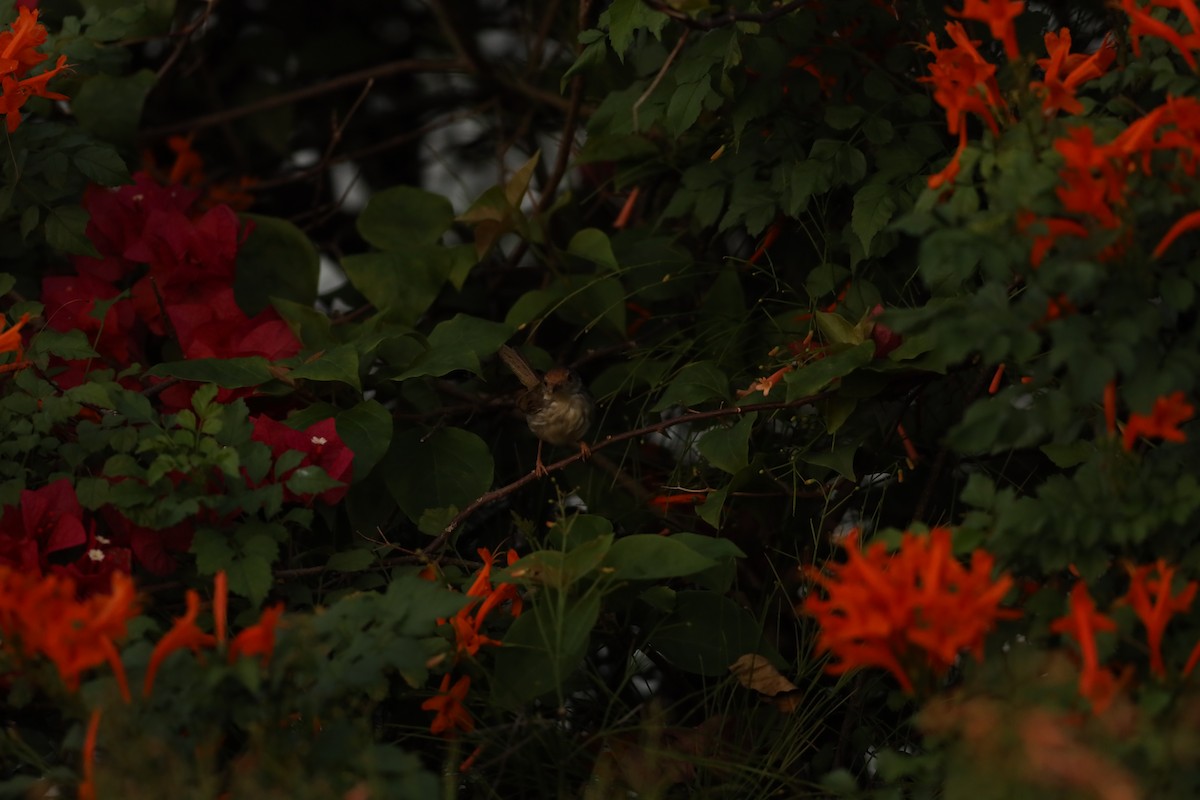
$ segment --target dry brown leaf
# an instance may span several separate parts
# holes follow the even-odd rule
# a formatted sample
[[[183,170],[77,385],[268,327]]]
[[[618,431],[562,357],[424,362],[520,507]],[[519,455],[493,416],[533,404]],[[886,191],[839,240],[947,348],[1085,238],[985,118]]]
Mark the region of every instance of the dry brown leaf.
[[[746,654],[739,657],[729,668],[734,675],[743,686],[764,695],[771,697],[782,693],[798,691],[797,687],[780,673],[765,657],[755,654]]]

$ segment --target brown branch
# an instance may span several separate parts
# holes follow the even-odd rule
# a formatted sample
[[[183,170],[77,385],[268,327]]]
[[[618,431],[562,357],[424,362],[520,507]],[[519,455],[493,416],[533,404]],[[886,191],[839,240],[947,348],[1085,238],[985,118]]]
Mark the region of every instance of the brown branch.
[[[286,105],[363,83],[369,80],[407,73],[424,72],[471,73],[471,64],[458,59],[401,59],[336,77],[304,88],[265,97],[256,101],[232,108],[208,114],[182,122],[173,123],[144,131],[143,135],[151,138],[181,131],[191,131],[216,125],[262,111]]]
[[[642,0],[646,6],[665,15],[691,29],[709,31],[739,23],[751,23],[766,24],[809,4],[811,0],[794,0],[764,13],[747,13],[729,12],[704,19],[693,18],[685,12],[680,11],[659,0]]]
[[[816,402],[834,394],[834,390],[827,390],[797,400],[734,406],[710,411],[691,413],[611,436],[590,446],[592,452],[651,433],[658,432],[681,424],[699,422],[758,411],[771,411],[798,407]],[[531,472],[504,486],[482,495],[457,514],[438,535],[422,551],[427,554],[436,554],[444,548],[460,525],[479,509],[514,492],[537,479],[538,475],[536,471]],[[577,453],[547,466],[547,473],[560,470],[582,459],[583,453]]]
[[[578,74],[572,77],[570,103],[564,123],[562,135],[553,172],[542,189],[535,213],[541,213],[547,210],[553,202],[555,193],[567,170],[575,137],[583,95],[583,76]],[[582,31],[590,6],[590,0],[580,0],[579,23]],[[581,52],[581,46],[577,45],[577,52]]]
[[[156,73],[156,85],[160,83],[164,77],[179,59],[190,40],[193,33],[205,25],[209,20],[219,0],[207,0],[205,11],[193,21],[178,32],[179,42]]]

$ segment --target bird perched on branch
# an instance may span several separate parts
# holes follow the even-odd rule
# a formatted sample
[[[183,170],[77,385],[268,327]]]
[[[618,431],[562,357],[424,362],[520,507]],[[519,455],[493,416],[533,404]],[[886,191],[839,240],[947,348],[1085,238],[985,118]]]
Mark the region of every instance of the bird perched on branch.
[[[540,376],[521,354],[507,345],[502,345],[497,354],[525,387],[516,400],[517,407],[525,416],[530,429],[539,440],[535,471],[539,475],[548,475],[548,471],[543,463],[541,453],[543,443],[564,446],[577,445],[585,458],[591,455],[590,447],[581,439],[590,427],[594,408],[594,401],[584,386],[581,378],[575,371],[564,367],[555,367]]]

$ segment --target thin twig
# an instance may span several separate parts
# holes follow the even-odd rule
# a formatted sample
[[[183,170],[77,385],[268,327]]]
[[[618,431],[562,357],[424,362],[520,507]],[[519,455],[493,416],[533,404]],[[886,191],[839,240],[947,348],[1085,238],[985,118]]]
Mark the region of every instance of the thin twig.
[[[153,128],[143,132],[144,136],[153,138],[179,131],[192,131],[216,125],[252,114],[286,105],[359,84],[374,78],[381,78],[399,74],[420,72],[471,73],[471,64],[458,59],[401,59],[330,79],[313,85],[287,92],[271,95],[250,103],[187,120]]]
[[[639,110],[642,105],[659,85],[675,59],[682,49],[690,34],[690,29],[684,31],[680,37],[650,84],[633,105],[631,109],[632,129],[635,134],[639,131]]]
[[[347,112],[343,119],[339,121],[335,118],[332,122],[332,129],[329,141],[322,156],[317,165],[320,169],[314,186],[313,205],[317,205],[321,193],[324,187],[324,177],[336,150],[342,139],[346,129],[374,86],[376,78],[370,78],[365,83],[358,97]],[[330,213],[335,213],[340,205],[340,201]]]
[[[543,187],[535,213],[541,213],[548,209],[552,203],[556,191],[566,173],[569,163],[579,117],[579,112],[583,96],[583,76],[579,74],[572,77],[570,102],[565,121],[553,172]],[[582,31],[590,6],[590,0],[580,0],[579,23]],[[581,46],[577,46],[577,52],[581,51]]]
[[[206,7],[203,13],[198,16],[194,21],[186,26],[177,34],[179,40],[176,46],[156,73],[156,85],[161,82],[164,77],[179,59],[194,33],[208,22],[219,0],[207,0]]]
[[[592,452],[652,433],[661,431],[681,424],[698,422],[760,411],[771,411],[804,406],[821,400],[834,394],[836,390],[827,390],[798,400],[742,405],[686,414],[612,436],[590,446]],[[479,509],[514,492],[539,478],[536,470],[502,487],[482,495],[457,514],[438,535],[424,549],[425,554],[436,554],[444,548],[460,525]],[[550,465],[546,469],[547,473],[560,470],[582,459],[583,453],[577,453]]]
[[[690,29],[708,31],[740,23],[750,23],[765,24],[810,4],[812,0],[794,0],[764,13],[747,13],[729,12],[704,19],[694,18],[687,13],[676,9],[661,0],[642,0],[646,6],[679,22]]]
[[[465,118],[478,116],[490,102],[483,105],[444,115],[420,127],[352,152],[332,158],[326,165],[315,165],[275,178],[262,181],[254,185],[254,191],[259,192],[284,186],[311,178],[326,168],[340,163],[357,161],[406,144],[418,139],[439,128]]]

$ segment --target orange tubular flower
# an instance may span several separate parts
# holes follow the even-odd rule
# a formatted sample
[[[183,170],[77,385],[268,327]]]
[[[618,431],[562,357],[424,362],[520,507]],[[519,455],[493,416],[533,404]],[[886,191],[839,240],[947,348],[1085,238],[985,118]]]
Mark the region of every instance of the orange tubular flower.
[[[842,542],[847,555],[846,563],[829,565],[827,574],[811,568],[805,572],[825,590],[825,599],[813,590],[803,602],[801,611],[818,619],[821,629],[817,643],[817,652],[830,652],[838,659],[825,668],[833,675],[861,667],[874,666],[889,670],[907,693],[915,689],[906,667],[919,658],[939,676],[949,670],[964,649],[981,660],[984,640],[998,620],[1019,616],[1019,612],[999,607],[1013,581],[1007,574],[993,580],[994,558],[979,549],[972,554],[969,570],[952,556],[950,529],[936,527],[926,538],[905,532],[899,550],[890,556],[882,543],[876,542],[860,552],[855,531]]]
[[[1075,92],[1082,83],[1102,76],[1116,57],[1115,42],[1107,37],[1099,49],[1090,56],[1083,54],[1070,54],[1071,40],[1070,30],[1064,27],[1058,33],[1048,32],[1044,37],[1048,58],[1038,59],[1037,63],[1044,71],[1043,80],[1031,82],[1031,87],[1043,94],[1043,114],[1050,118],[1061,110],[1074,114],[1083,112],[1083,106],[1075,96]]]
[[[478,620],[473,621],[468,615],[461,612],[450,620],[450,624],[455,633],[456,645],[456,650],[459,657],[463,656],[474,657],[483,645],[499,646],[501,643],[478,632]]]
[[[274,649],[276,628],[284,610],[283,604],[277,604],[269,608],[263,610],[259,622],[252,626],[243,630],[234,637],[230,645],[228,657],[231,663],[241,656],[260,656],[263,667],[267,667]]]
[[[1147,630],[1147,640],[1150,651],[1151,669],[1158,677],[1165,677],[1166,671],[1161,649],[1165,629],[1173,615],[1189,611],[1198,589],[1196,581],[1188,581],[1178,595],[1172,595],[1171,586],[1175,571],[1174,567],[1169,567],[1164,559],[1159,559],[1155,564],[1129,568],[1131,579],[1130,588],[1122,600],[1131,606]],[[1158,573],[1156,578],[1149,577],[1152,571]]]
[[[933,33],[928,34],[927,45],[921,47],[933,55],[935,60],[929,67],[930,75],[918,80],[934,84],[934,100],[946,110],[948,133],[957,134],[968,113],[977,113],[995,134],[1000,131],[992,110],[1005,107],[995,78],[996,68],[982,57],[975,48],[976,42],[969,39],[961,23],[947,23],[945,29],[954,42],[954,47],[940,48]]]
[[[1078,644],[1082,661],[1079,690],[1082,696],[1094,701],[1099,691],[1105,690],[1095,640],[1095,633],[1102,631],[1114,632],[1117,626],[1112,619],[1098,612],[1085,584],[1079,581],[1071,590],[1068,615],[1052,621],[1050,628],[1051,632],[1067,635],[1074,639]]]
[[[157,672],[165,658],[176,650],[187,648],[196,654],[203,647],[212,647],[216,641],[215,637],[200,630],[195,621],[200,609],[200,596],[193,590],[188,590],[186,594],[187,609],[185,615],[176,619],[172,628],[162,638],[155,647],[151,655],[143,687],[143,697],[150,696]]]
[[[1200,20],[1200,15],[1196,11],[1195,4],[1189,0],[1174,0],[1170,2],[1152,0],[1148,8],[1156,6],[1182,9],[1193,25],[1193,34],[1185,39],[1175,28],[1151,16],[1149,11],[1139,6],[1137,0],[1122,0],[1121,6],[1130,19],[1129,35],[1135,55],[1141,57],[1140,37],[1148,35],[1163,39],[1177,49],[1188,65],[1194,72],[1197,68],[1197,61],[1192,51],[1197,31],[1195,26]]]
[[[35,50],[47,40],[47,31],[37,22],[39,12],[22,6],[19,10],[18,18],[12,25],[12,30],[0,33],[0,73],[23,73],[45,60],[47,56]]]
[[[7,130],[11,133],[18,129],[21,119],[20,109],[30,97],[35,96],[57,100],[67,100],[67,96],[48,91],[48,82],[68,66],[65,56],[60,56],[54,68],[32,77],[24,77],[31,67],[45,60],[47,56],[35,52],[32,48],[45,42],[46,30],[36,23],[37,11],[26,14],[28,10],[23,8],[11,38],[4,40],[0,35],[0,44],[4,45],[0,53],[0,87],[3,91],[0,101],[0,112],[6,116]]]
[[[113,642],[126,636],[128,620],[139,614],[133,582],[126,574],[114,573],[109,595],[95,595],[83,601],[76,600],[76,587],[72,580],[55,576],[38,577],[22,574],[0,566],[0,639],[10,651],[17,645],[27,657],[44,656],[54,663],[65,686],[72,691],[78,688],[82,673],[106,661],[113,671],[123,698],[128,700],[129,692],[123,665]]]
[[[96,800],[96,794],[94,782],[95,752],[99,725],[101,718],[101,711],[98,707],[92,711],[86,730],[84,743],[82,751],[82,779],[78,788],[77,800]]]
[[[1200,210],[1191,212],[1178,220],[1163,237],[1153,250],[1153,258],[1160,258],[1179,236],[1200,226]]]
[[[1056,246],[1060,238],[1070,236],[1087,239],[1089,233],[1086,227],[1081,223],[1065,218],[1050,217],[1040,218],[1031,212],[1023,211],[1017,215],[1017,230],[1023,234],[1036,226],[1044,226],[1046,233],[1034,235],[1030,256],[1031,267],[1039,267],[1051,249]]]
[[[1183,422],[1193,417],[1194,407],[1186,401],[1182,391],[1177,391],[1168,396],[1158,398],[1151,413],[1147,415],[1132,413],[1125,428],[1123,443],[1125,451],[1131,451],[1140,436],[1160,438],[1166,441],[1182,442],[1186,440],[1186,435],[1177,427]]]
[[[227,619],[228,599],[227,576],[223,570],[217,573],[214,580],[214,588],[213,609],[215,636],[218,644],[225,645],[227,638]]]
[[[23,352],[21,330],[29,319],[29,314],[27,313],[22,315],[21,319],[2,333],[0,333],[0,353],[9,352],[16,352],[18,362],[23,358]]]
[[[447,674],[442,677],[439,694],[423,702],[421,708],[428,711],[435,711],[436,715],[430,727],[431,733],[451,737],[458,731],[469,733],[474,729],[474,721],[463,704],[470,686],[470,676],[461,676],[451,688],[450,681],[451,675]]]
[[[1010,62],[1018,59],[1020,55],[1015,35],[1014,19],[1024,11],[1025,4],[1019,0],[965,0],[962,12],[958,13],[951,11],[954,16],[966,19],[976,20],[988,24],[992,37],[1004,44],[1006,57]]]

